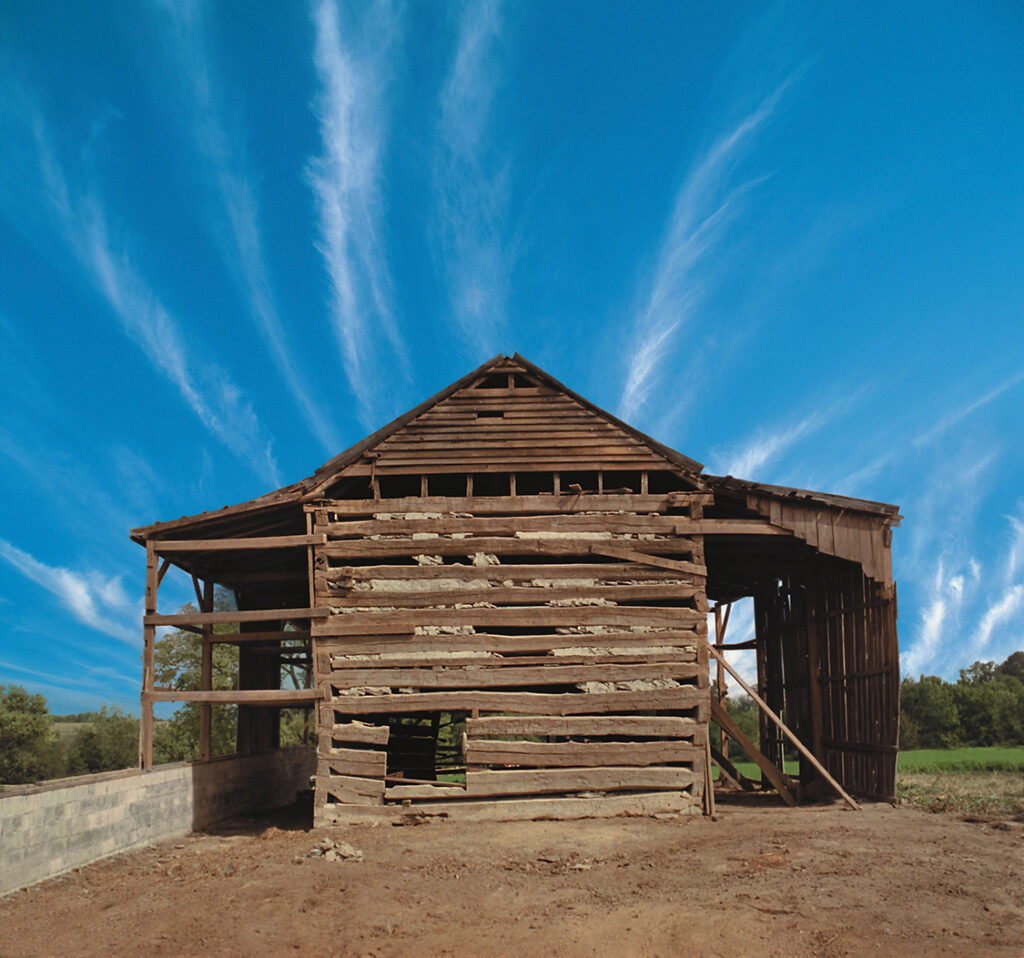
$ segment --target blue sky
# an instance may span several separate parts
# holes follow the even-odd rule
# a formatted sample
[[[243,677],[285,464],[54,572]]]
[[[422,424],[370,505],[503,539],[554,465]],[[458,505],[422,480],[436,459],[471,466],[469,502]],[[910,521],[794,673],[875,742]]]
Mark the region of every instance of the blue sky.
[[[115,703],[137,709],[143,557],[128,528],[250,498],[311,473],[321,462],[498,352],[518,351],[582,394],[719,473],[894,502],[907,518],[893,539],[904,671],[956,677],[958,668],[1024,648],[1024,162],[1024,13],[1017,3],[617,3],[349,3],[5,2],[0,18],[0,680],[44,692],[56,713]],[[169,576],[161,593],[162,612],[191,599],[191,584]],[[749,629],[749,613],[738,613],[730,630]]]

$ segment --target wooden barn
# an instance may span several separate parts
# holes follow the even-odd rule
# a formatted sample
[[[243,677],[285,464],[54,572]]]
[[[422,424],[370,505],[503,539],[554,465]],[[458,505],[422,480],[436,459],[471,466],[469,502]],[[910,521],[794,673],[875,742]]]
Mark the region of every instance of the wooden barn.
[[[648,814],[712,808],[711,761],[733,775],[727,756],[709,746],[708,719],[743,741],[711,690],[712,670],[724,687],[723,649],[735,648],[725,628],[733,601],[754,597],[758,699],[763,706],[759,764],[789,803],[828,779],[861,796],[893,797],[898,724],[896,601],[890,558],[891,528],[901,520],[896,506],[703,474],[702,466],[604,412],[519,356],[498,356],[327,463],[306,479],[242,504],[132,530],[147,552],[140,762],[151,766],[154,702],[200,702],[203,758],[210,758],[210,710],[216,704],[238,704],[237,746],[242,753],[277,747],[280,709],[298,706],[314,709],[319,752],[315,803],[317,824],[414,813],[513,817]],[[203,633],[202,687],[183,691],[154,686],[154,646],[159,625]],[[158,586],[171,563],[193,576],[200,612],[164,615],[157,612]],[[227,642],[239,645],[239,689],[214,692],[212,645]],[[781,773],[785,732],[802,743],[799,779]],[[309,665],[309,688],[281,688],[282,660]],[[234,592],[238,611],[213,612],[214,583]],[[715,645],[709,645],[709,614],[717,620]]]

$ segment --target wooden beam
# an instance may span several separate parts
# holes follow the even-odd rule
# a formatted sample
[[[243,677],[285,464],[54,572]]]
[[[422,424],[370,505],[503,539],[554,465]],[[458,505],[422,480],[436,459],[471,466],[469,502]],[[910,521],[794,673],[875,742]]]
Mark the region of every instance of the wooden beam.
[[[147,695],[154,685],[156,628],[152,625],[144,624],[143,633],[144,642],[143,653],[143,664],[140,705],[139,750],[139,766],[144,771],[149,771],[152,767],[152,755],[154,716],[152,701],[147,699]],[[146,567],[144,609],[146,614],[156,614],[157,598],[160,581],[159,571],[157,567],[156,554],[151,542],[146,541]]]
[[[511,734],[581,736],[598,736],[602,735],[685,738],[695,735],[702,727],[692,719],[666,716],[623,716],[493,716],[467,719],[467,734],[472,738],[487,735]]]
[[[323,544],[327,539],[322,533],[312,535],[303,535],[192,540],[150,540],[158,554],[177,552],[215,551],[289,548]]]
[[[784,775],[753,743],[742,731],[723,707],[716,700],[711,699],[711,718],[741,746],[769,780],[786,803],[792,807],[797,805],[796,801],[785,781]]]
[[[213,644],[230,644],[253,643],[273,641],[296,640],[309,640],[311,634],[307,631],[297,630],[270,630],[272,631],[248,632],[228,632],[204,634],[204,641]]]
[[[594,790],[682,790],[695,782],[694,772],[689,768],[652,766],[642,767],[607,766],[590,768],[467,771],[467,796],[525,795],[558,792],[576,792]]]
[[[144,625],[187,625],[200,626],[210,624],[321,618],[331,614],[327,607],[319,608],[276,609],[202,613],[148,614],[143,618]]]
[[[142,697],[143,702],[192,702],[216,704],[263,705],[285,707],[316,704],[325,697],[322,689],[275,689],[198,691],[166,689],[161,688],[143,692]]]
[[[593,546],[589,549],[590,554],[622,559],[632,563],[636,563],[683,573],[706,575],[706,566],[702,564],[670,559],[611,544],[601,543]],[[653,540],[644,540],[645,545]]]
[[[618,513],[622,511],[658,512],[688,504],[695,499],[705,504],[713,503],[713,495],[697,493],[674,492],[660,495],[626,495],[564,494],[509,497],[505,496],[441,497],[405,497],[385,500],[375,499],[353,500],[324,500],[305,505],[306,510],[324,509],[329,513],[338,515],[369,516],[382,512],[396,513],[407,512],[470,512],[477,515],[490,514],[560,514],[582,512],[601,512]]]
[[[712,647],[708,647],[711,652],[724,666],[745,691],[771,720],[790,740],[800,752],[818,771],[852,809],[860,811],[860,806],[846,792],[839,783],[813,754],[783,722],[779,717],[727,662],[722,654]]]
[[[212,625],[204,625],[203,642],[201,653],[200,691],[213,691],[213,647],[209,640],[213,629]],[[200,708],[200,760],[209,761],[212,757],[212,706],[208,703],[201,703]],[[200,595],[198,580],[193,575],[193,580],[200,598],[200,610],[205,613],[213,612],[214,592],[214,583],[210,578],[205,581]]]

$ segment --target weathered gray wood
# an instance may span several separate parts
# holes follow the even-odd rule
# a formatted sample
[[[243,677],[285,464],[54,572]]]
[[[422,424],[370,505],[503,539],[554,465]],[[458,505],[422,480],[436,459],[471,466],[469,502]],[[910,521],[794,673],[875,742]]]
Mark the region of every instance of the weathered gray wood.
[[[408,687],[422,689],[471,689],[522,686],[562,685],[586,682],[606,682],[664,678],[682,679],[696,677],[698,670],[696,663],[664,663],[651,664],[599,665],[563,666],[545,663],[530,667],[488,667],[482,666],[415,669],[405,668],[365,668],[334,671],[327,679],[334,688],[374,687]]]
[[[584,766],[637,766],[664,765],[680,762],[692,762],[704,749],[682,741],[628,742],[542,742],[483,740],[470,738],[467,743],[466,762],[473,765],[495,765],[553,767]]]
[[[324,776],[334,774],[357,777],[373,777],[383,779],[386,771],[386,754],[367,751],[362,753],[363,757],[357,757],[341,759],[321,756],[318,763],[318,776]],[[359,750],[333,750],[350,752]]]
[[[378,779],[333,775],[318,775],[315,780],[318,795],[335,797],[339,802],[354,805],[380,805],[383,801],[385,787],[383,779]]]
[[[362,635],[320,636],[317,640],[317,648],[323,652],[340,655],[403,653],[460,650],[509,653],[542,652],[557,649],[586,647],[603,648],[650,648],[677,647],[694,652],[702,638],[702,631],[695,628],[690,630],[673,629],[661,631],[637,632],[552,634],[513,636],[476,633],[465,635],[424,635],[402,634],[371,636]]]
[[[386,789],[385,796],[389,800],[430,799],[440,800],[447,798],[459,798],[465,796],[465,786],[454,784],[439,783],[435,785],[389,785]]]
[[[672,627],[707,627],[704,613],[685,608],[628,606],[538,607],[496,609],[476,607],[463,609],[383,610],[361,611],[335,615],[313,622],[311,631],[314,636],[387,634],[404,633],[417,626],[450,626],[471,625],[478,628],[493,626],[571,627],[596,625],[613,626],[633,626],[640,625]]]
[[[472,797],[485,796],[587,791],[591,790],[610,791],[633,789],[638,790],[680,790],[694,784],[694,772],[687,768],[650,766],[641,768],[616,766],[597,768],[502,770],[467,770],[467,794]]]
[[[643,710],[683,710],[702,706],[706,709],[709,698],[707,691],[690,686],[680,686],[675,688],[646,691],[627,691],[603,693],[562,693],[463,691],[447,691],[383,695],[336,695],[329,702],[336,713],[348,715],[397,714],[431,711],[470,711],[474,710],[560,716],[564,715]]]
[[[699,810],[699,801],[690,793],[682,791],[614,794],[588,798],[568,797],[490,801],[415,802],[409,807],[390,805],[368,808],[351,805],[330,805],[316,810],[315,824],[319,826],[357,824],[378,821],[401,822],[404,818],[418,821],[434,818],[446,821],[475,822],[491,822],[545,820],[566,820],[614,817],[646,817],[657,814],[694,813]]]
[[[324,747],[331,748],[330,740],[348,742],[374,744],[387,744],[390,736],[390,730],[388,726],[377,726],[354,722],[334,724],[320,737],[327,739],[327,743]]]
[[[692,719],[665,716],[489,716],[467,719],[467,734],[472,739],[487,735],[517,734],[536,735],[561,735],[598,736],[602,735],[658,737],[691,737],[702,727]]]

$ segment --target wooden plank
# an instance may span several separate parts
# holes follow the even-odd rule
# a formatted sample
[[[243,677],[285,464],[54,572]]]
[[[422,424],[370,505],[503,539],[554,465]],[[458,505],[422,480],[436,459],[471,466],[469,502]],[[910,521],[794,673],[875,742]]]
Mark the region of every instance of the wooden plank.
[[[623,559],[630,562],[659,568],[681,573],[692,573],[702,575],[706,575],[706,566],[702,563],[686,562],[649,554],[638,550],[604,543],[592,546],[589,553],[608,557]]]
[[[637,790],[680,790],[692,785],[695,780],[694,772],[688,768],[651,766],[643,767],[612,766],[599,768],[500,770],[467,770],[467,795],[473,797],[534,794],[561,792]]]
[[[358,824],[383,821],[400,822],[405,819],[416,821],[429,820],[471,822],[492,822],[546,820],[557,821],[613,817],[646,817],[657,815],[694,813],[698,811],[699,803],[690,792],[643,792],[604,795],[590,798],[564,797],[537,799],[491,800],[471,800],[440,802],[415,802],[411,806],[389,805],[373,808],[360,807],[356,805],[329,805],[316,810],[315,826]]]
[[[414,635],[409,632],[390,635],[370,636],[322,636],[317,639],[317,650],[340,655],[428,652],[439,650],[465,650],[507,653],[545,652],[556,649],[585,647],[590,648],[643,648],[680,647],[689,651],[697,647],[703,636],[702,630],[694,629],[638,632],[592,633],[522,635],[495,635],[487,633],[475,633],[467,635]]]
[[[338,695],[330,699],[330,706],[336,713],[350,715],[397,714],[433,711],[469,711],[473,710],[559,716],[609,712],[652,710],[686,710],[702,706],[706,709],[709,697],[706,691],[690,686],[679,686],[674,688],[639,691],[624,691],[604,693],[555,693],[468,691],[447,691],[382,695]]]
[[[378,726],[355,722],[333,724],[321,736],[321,741],[326,740],[325,748],[331,748],[331,740],[338,741],[374,744],[387,744],[389,740],[390,730],[388,726]]]
[[[432,460],[428,467],[423,461],[407,460],[398,462],[376,461],[372,464],[351,466],[346,469],[346,477],[390,476],[428,474],[449,474],[455,472],[472,472],[478,474],[509,473],[526,469],[530,471],[573,471],[596,472],[602,469],[611,469],[615,471],[638,471],[650,468],[664,461],[652,453],[649,457],[608,455],[593,459],[578,458],[566,455],[543,460],[525,453],[522,457],[508,457],[500,461],[488,460],[471,460],[454,457]]]
[[[665,765],[681,762],[691,762],[703,752],[703,748],[679,741],[633,742],[547,742],[476,740],[469,738],[466,750],[466,764],[553,767],[584,766],[634,766]]]
[[[696,651],[692,649],[667,649],[663,651],[653,652],[648,648],[636,647],[635,651],[622,654],[605,654],[598,651],[591,654],[504,656],[497,660],[493,654],[482,653],[478,655],[466,653],[454,657],[450,651],[439,649],[433,656],[428,653],[406,656],[390,656],[368,660],[363,657],[353,658],[349,656],[336,654],[329,657],[330,669],[343,670],[374,668],[421,668],[436,667],[447,668],[479,665],[506,668],[516,666],[547,666],[674,663],[696,663]]]
[[[599,532],[676,534],[677,518],[672,516],[652,516],[616,513],[599,515],[575,514],[540,516],[499,516],[416,519],[397,518],[393,519],[367,520],[363,519],[329,523],[326,530],[330,538],[384,535],[411,535],[415,533],[447,534],[466,533],[476,536],[513,536],[521,532]]]
[[[787,805],[794,807],[797,803],[785,781],[783,774],[753,743],[741,730],[721,704],[711,699],[711,717],[720,727],[725,732],[742,747],[770,781]]]
[[[464,785],[439,783],[435,785],[390,785],[386,790],[385,795],[388,800],[433,799],[459,798],[465,795],[466,791]]]
[[[317,776],[326,776],[333,774],[356,777],[366,777],[383,779],[386,769],[386,759],[382,754],[379,760],[370,757],[377,753],[365,752],[366,758],[356,759],[337,760],[321,756],[317,768]]]
[[[508,627],[512,626],[527,627],[635,626],[639,625],[672,627],[706,625],[705,613],[686,608],[626,606],[562,607],[535,606],[531,607],[491,608],[473,607],[462,609],[383,610],[361,611],[331,616],[322,621],[313,623],[312,636],[392,634],[409,632],[416,627],[441,626]]]
[[[486,536],[461,538],[427,537],[422,538],[402,537],[383,539],[335,539],[320,548],[320,554],[333,558],[363,558],[415,556],[420,554],[456,556],[471,556],[478,552],[517,556],[537,555],[548,556],[587,556],[606,542],[614,546],[626,542],[638,552],[651,553],[692,554],[694,543],[687,538],[673,537],[653,540],[615,539],[613,533],[607,533],[607,539],[546,537],[498,537]]]
[[[663,512],[671,508],[682,507],[694,500],[708,506],[713,503],[713,495],[681,491],[662,494],[637,495],[613,494],[584,494],[451,497],[401,497],[390,499],[359,499],[327,500],[304,506],[307,510],[324,508],[328,514],[359,516],[372,516],[379,513],[430,512],[446,513],[469,512],[476,515],[493,514],[560,514],[584,512]]]
[[[604,563],[596,562],[545,564],[511,564],[476,566],[468,564],[433,565],[421,566],[416,564],[398,565],[347,565],[333,566],[317,573],[330,582],[348,580],[365,582],[376,580],[418,580],[443,579],[473,581],[507,581],[529,583],[535,580],[560,581],[577,578],[616,582],[627,582],[639,579],[646,581],[674,581],[679,579],[681,570],[639,567],[637,561],[625,563]],[[692,573],[687,569],[685,574],[689,577]]]
[[[314,779],[317,792],[337,798],[341,802],[359,805],[380,805],[383,801],[385,786],[382,778],[378,779],[331,775],[319,775]]]
[[[269,537],[232,538],[197,540],[151,540],[157,553],[161,554],[181,552],[243,550],[288,548],[323,544],[326,540],[326,536],[313,534]]]
[[[322,689],[273,689],[197,691],[185,690],[155,689],[142,692],[143,701],[158,702],[193,702],[219,704],[262,705],[288,707],[303,705],[312,705],[324,698]]]
[[[503,687],[576,684],[574,683],[628,681],[658,678],[694,678],[698,670],[697,663],[674,663],[607,665],[558,665],[545,662],[531,667],[493,667],[481,666],[413,669],[409,668],[359,668],[333,672],[327,679],[335,689],[359,687],[405,687],[421,689],[469,689]]]
[[[301,619],[309,619],[329,616],[330,610],[325,607],[312,608],[271,609],[205,613],[192,612],[169,614],[146,614],[143,620],[144,625],[190,625],[199,626],[209,624],[232,623]]]
[[[471,740],[486,735],[517,734],[534,735],[598,736],[602,735],[682,738],[692,736],[703,728],[692,719],[662,716],[489,716],[467,719],[467,734]]]
[[[333,608],[364,607],[368,605],[382,605],[404,608],[416,608],[482,602],[504,605],[543,605],[548,602],[579,598],[612,600],[620,603],[645,600],[668,601],[680,601],[692,599],[703,592],[703,586],[681,583],[654,583],[641,585],[620,584],[607,586],[579,585],[572,587],[489,586],[484,588],[440,589],[433,591],[398,592],[389,589],[353,590],[328,594],[325,599]]]

